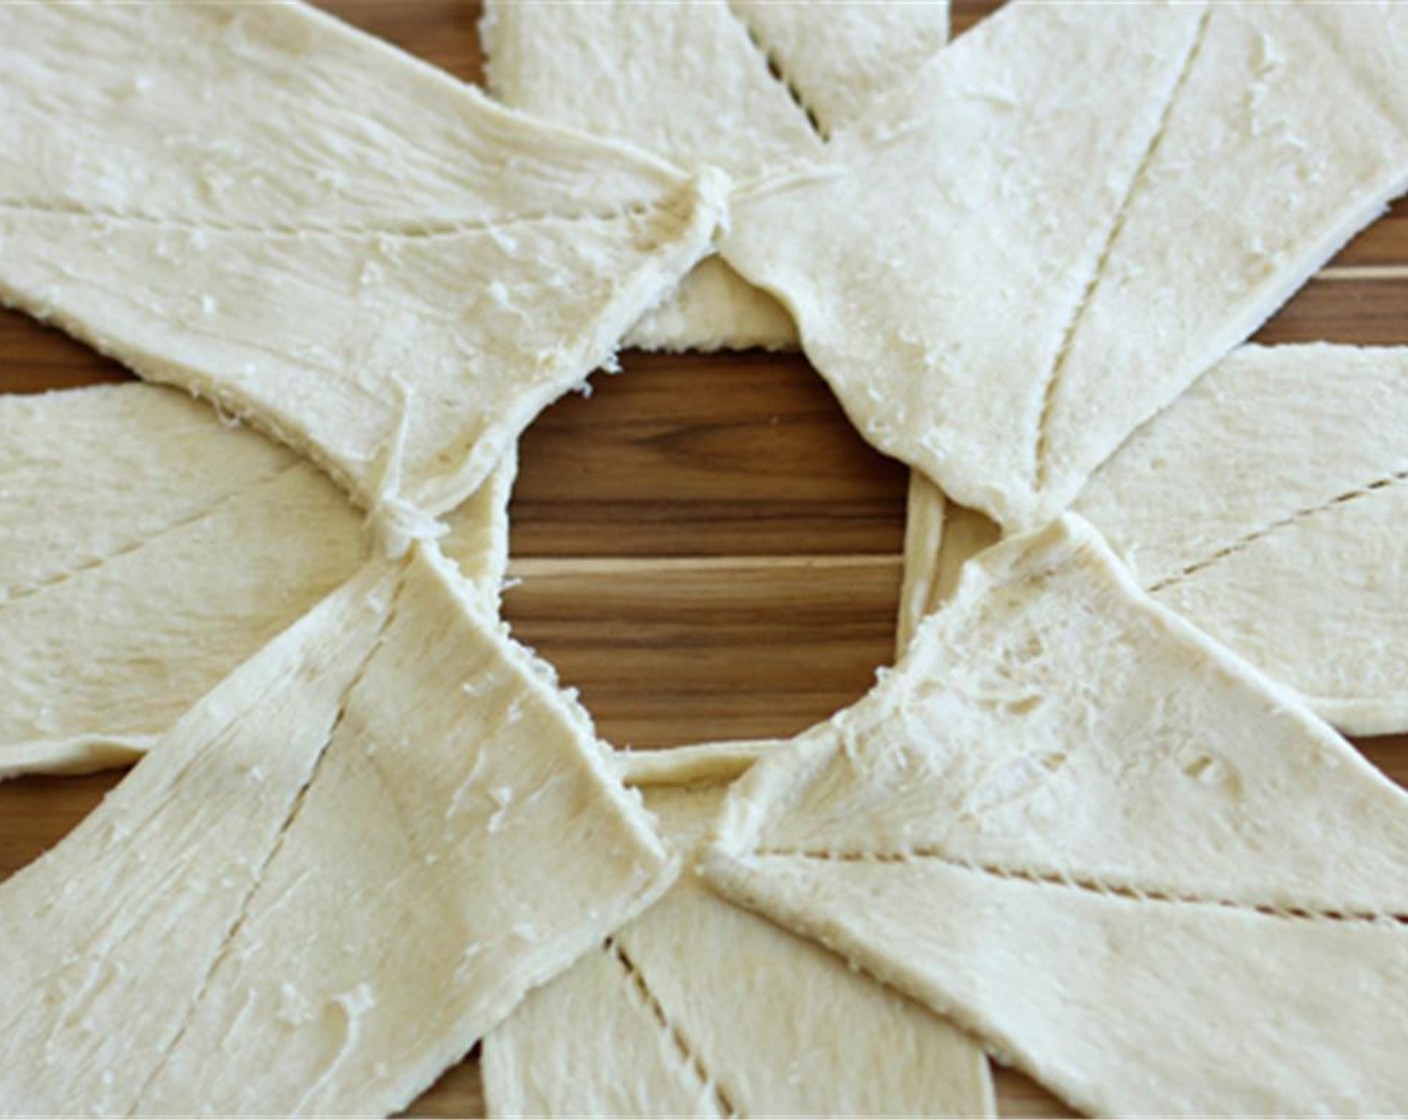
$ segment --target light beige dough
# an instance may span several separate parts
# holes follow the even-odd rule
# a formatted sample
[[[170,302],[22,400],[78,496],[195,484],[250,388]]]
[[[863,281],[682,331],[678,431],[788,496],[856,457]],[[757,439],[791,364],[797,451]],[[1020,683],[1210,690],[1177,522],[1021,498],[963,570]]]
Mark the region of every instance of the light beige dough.
[[[760,348],[770,350],[796,350],[797,344],[796,329],[789,315],[772,297],[742,280],[735,271],[718,256],[709,256],[688,273],[668,299],[641,318],[626,335],[623,345],[650,351],[667,352],[737,350]]]
[[[511,113],[438,72],[303,5],[193,5],[51,6],[0,9],[0,297],[69,331],[151,379],[179,384],[254,422],[323,466],[362,505],[392,521],[451,510],[473,493],[540,408],[612,358],[621,335],[708,251],[726,188],[717,172],[692,181],[644,154]]]
[[[558,215],[612,215],[629,206],[651,206],[681,181],[678,173],[635,151],[510,112],[447,74],[304,3],[259,6],[216,3],[135,7],[41,5],[2,12],[7,70],[0,85],[0,173],[6,205],[164,221],[183,216],[194,225],[291,232],[360,230],[415,235]]]
[[[940,489],[921,472],[911,471],[907,490],[903,550],[903,569],[896,628],[896,657],[902,656],[920,623],[933,607],[936,596],[935,582],[938,559],[945,551],[944,538],[949,505]]]
[[[1099,529],[1148,593],[1304,696],[1317,713],[1349,734],[1372,735],[1408,730],[1408,625],[1404,479],[1408,474],[1408,350],[1404,349],[1313,344],[1239,349],[1214,367],[1174,404],[1144,425],[1093,476],[1073,507]],[[997,539],[997,526],[972,510],[949,505],[937,560],[906,551],[906,613],[921,614],[919,582],[926,581],[925,613],[951,597],[962,565]]]
[[[805,350],[870,442],[927,473],[947,495],[1011,528],[1040,526],[1061,511],[1124,438],[1242,339],[1408,182],[1408,89],[1398,77],[1408,65],[1408,9],[1379,5],[1089,5],[1010,4],[936,56],[910,82],[833,140],[821,165],[738,190],[722,252],[739,273],[779,298],[796,319]]]
[[[824,135],[830,136],[854,123],[880,98],[902,85],[947,42],[949,31],[949,0],[915,0],[903,3],[851,2],[847,0],[805,0],[783,3],[770,0],[730,0],[731,7]]]
[[[206,692],[360,568],[372,549],[363,518],[323,474],[250,429],[222,422],[211,408],[171,389],[131,383],[34,396],[0,396],[0,680],[0,779],[30,773],[83,773],[132,762]],[[507,556],[507,498],[516,464],[511,456],[465,506],[451,514],[443,548],[477,590],[487,609],[495,612]]]
[[[737,2],[552,4],[487,1],[481,31],[491,88],[502,101],[585,131],[626,139],[688,168],[707,163],[725,168],[738,181],[818,153],[816,127],[828,136],[855,123],[869,106],[904,83],[948,39],[948,0],[902,4]],[[772,297],[747,283],[719,257],[700,262],[670,299],[644,317],[627,336],[628,344],[650,350],[791,349],[798,343],[792,318]],[[916,533],[934,525],[932,518],[910,521]],[[899,642],[903,643],[910,623],[901,618]],[[765,58],[780,72],[782,82],[770,76]]]
[[[996,1056],[1027,1071],[1077,1108],[1096,1115],[1398,1113],[1408,1106],[1408,1070],[1398,1058],[1408,1038],[1399,1009],[1408,993],[1408,903],[1408,799],[1288,692],[1143,594],[1092,528],[1071,516],[1040,533],[1008,540],[967,567],[954,600],[922,625],[905,659],[858,704],[756,765],[733,790],[704,872],[728,896],[846,955],[852,962],[980,1035]]]
[[[851,122],[863,107],[905,79],[947,39],[947,2],[900,5],[729,4],[719,0],[649,3],[548,4],[488,1],[481,29],[491,90],[504,102],[587,132],[628,140],[687,169],[714,164],[739,181],[816,157],[823,147],[817,126],[828,133]],[[796,347],[796,330],[789,315],[774,299],[743,281],[728,265],[712,257],[687,276],[675,297],[643,318],[628,336],[627,343],[651,350],[700,350]]]
[[[1075,507],[1098,527],[1153,596],[1306,697],[1320,715],[1355,735],[1408,731],[1408,486],[1408,349],[1320,345],[1242,348],[1217,366],[1174,405],[1139,430],[1093,478]]]
[[[689,871],[664,898],[551,983],[533,993],[509,1019],[484,1040],[482,1065],[490,1116],[993,1115],[993,1096],[985,1058],[975,1043],[932,1013],[849,969],[842,960],[715,896]],[[761,751],[723,745],[620,755],[617,762],[630,780],[644,783],[646,807],[656,815],[669,845],[686,861],[704,838],[730,783]]]
[[[766,58],[751,42],[747,29],[722,0],[694,2],[563,4],[518,3],[487,0],[481,27],[489,88],[503,103],[581,131],[631,142],[684,168],[717,165],[736,179],[751,178],[774,166],[790,166],[819,152],[821,142],[783,85],[770,75]],[[647,349],[670,350],[796,346],[795,329],[788,314],[770,297],[742,281],[728,266],[714,259],[687,276],[677,294],[635,326],[625,341]]]
[[[747,28],[722,0],[636,4],[614,0],[598,4],[508,3],[491,0],[480,25],[489,90],[505,103],[578,131],[625,141],[682,167],[717,166],[736,179],[749,179],[777,165],[786,166],[821,152],[821,142],[783,85],[769,74],[766,57],[750,41]]]
[[[519,467],[518,446],[514,444],[477,491],[461,506],[444,519],[444,533],[435,541],[443,555],[455,564],[488,614],[496,616],[500,613],[502,595],[507,579],[510,550],[510,531],[509,506]]]
[[[908,494],[903,560],[903,576],[898,610],[897,655],[902,655],[922,620],[950,599],[957,589],[963,566],[970,560],[1001,540],[1001,529],[987,517],[973,510],[947,501],[941,491],[918,472],[912,472]]]
[[[0,1033],[0,1112],[33,1115],[384,1115],[405,1106],[523,998],[657,898],[676,870],[639,804],[616,780],[586,715],[552,684],[549,670],[509,639],[454,568],[432,549],[419,545],[404,560],[374,562],[238,670],[187,714],[101,806],[56,848],[0,886],[0,982],[7,994]]]

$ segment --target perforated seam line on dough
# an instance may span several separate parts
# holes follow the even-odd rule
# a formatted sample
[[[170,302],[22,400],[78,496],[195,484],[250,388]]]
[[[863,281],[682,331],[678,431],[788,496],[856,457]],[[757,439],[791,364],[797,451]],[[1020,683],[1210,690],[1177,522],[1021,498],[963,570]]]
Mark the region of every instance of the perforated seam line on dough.
[[[1384,490],[1408,481],[1408,468],[1377,479],[1365,485],[1343,493],[1315,506],[1305,507],[1285,517],[1247,533],[1219,549],[1204,559],[1188,565],[1177,572],[1149,586],[1148,592],[1155,594],[1191,577],[1227,558],[1236,555],[1256,543],[1288,528],[1340,506],[1350,504]]]
[[[301,226],[272,223],[257,225],[233,222],[199,222],[79,207],[66,207],[20,200],[0,200],[0,216],[22,219],[27,216],[41,216],[80,221],[123,223],[186,234],[248,234],[257,236],[294,238],[307,236],[322,237],[356,236],[411,240],[425,240],[512,229],[519,226],[555,220],[579,223],[598,221],[608,222],[630,217],[639,217],[658,209],[668,209],[673,192],[663,191],[659,203],[639,202],[608,211],[535,211],[494,220],[376,225],[317,225]]]
[[[1246,902],[1220,897],[1181,894],[1116,885],[1082,877],[1005,867],[956,859],[932,849],[916,848],[906,852],[842,852],[802,849],[770,849],[753,852],[756,857],[778,857],[830,862],[899,864],[923,861],[936,862],[965,871],[996,878],[1067,889],[1140,903],[1206,906],[1253,912],[1264,916],[1296,921],[1358,922],[1399,926],[1408,925],[1408,915],[1377,911],[1346,911],[1293,909]]]
[[[75,566],[31,584],[16,588],[8,588],[0,593],[0,612],[12,605],[45,592],[124,557],[142,551],[172,534],[197,523],[227,505],[272,484],[285,475],[305,464],[296,458],[272,472],[259,476],[244,487],[232,491],[139,539],[125,544],[109,553],[80,561]]]
[[[646,980],[643,973],[615,938],[607,938],[605,945],[615,960],[625,972],[675,1048],[714,1096],[721,1112],[730,1117],[738,1117],[739,1113],[718,1081],[710,1072],[699,1054],[678,1026],[671,1021],[658,998]]]
[[[179,1047],[207,995],[213,979],[229,956],[234,943],[244,926],[268,870],[281,850],[305,805],[308,793],[320,773],[330,747],[345,719],[350,698],[364,678],[396,617],[406,569],[404,563],[392,592],[391,604],[366,654],[339,698],[335,715],[306,779],[295,794],[293,802],[269,850],[260,864],[242,901],[238,914],[229,927],[206,972],[196,996],[188,1006],[181,1024],[136,1095],[129,1117],[137,1115],[148,1092]]]
[[[1181,69],[1171,88],[1154,133],[1127,187],[1089,280],[1065,328],[1060,345],[1044,384],[1042,402],[1032,456],[1035,488],[1040,491],[1046,484],[1049,472],[1050,424],[1060,381],[1064,373],[1076,335],[1103,279],[1110,257],[1123,229],[1134,200],[1144,183],[1150,166],[1162,143],[1174,109],[1193,69],[1206,37],[1212,8],[1205,8],[1193,36]]]
[[[785,69],[779,57],[767,43],[759,30],[748,20],[744,10],[740,10],[731,0],[725,0],[724,8],[743,28],[751,44],[762,57],[770,77],[784,89],[813,132],[825,143],[828,137],[817,116]]]

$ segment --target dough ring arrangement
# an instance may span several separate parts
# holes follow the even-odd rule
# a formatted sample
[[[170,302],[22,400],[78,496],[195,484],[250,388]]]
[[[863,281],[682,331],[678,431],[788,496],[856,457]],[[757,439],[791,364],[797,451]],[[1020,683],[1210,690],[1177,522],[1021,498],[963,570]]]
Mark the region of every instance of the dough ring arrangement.
[[[1011,4],[948,45],[945,5],[682,4],[489,4],[483,24],[492,98],[303,5],[0,6],[0,298],[120,360],[147,382],[0,401],[0,777],[136,765],[100,807],[54,849],[0,884],[0,1113],[8,1115],[393,1114],[479,1043],[492,1115],[993,1115],[990,1056],[1091,1114],[1376,1114],[1408,1112],[1408,800],[1340,735],[1408,731],[1407,350],[1328,345],[1247,346],[1253,331],[1408,184],[1408,7],[1389,4]],[[621,344],[660,349],[800,346],[867,441],[913,468],[897,662],[860,701],[793,739],[625,753],[600,741],[585,710],[498,617],[517,438],[546,404],[612,361]]]

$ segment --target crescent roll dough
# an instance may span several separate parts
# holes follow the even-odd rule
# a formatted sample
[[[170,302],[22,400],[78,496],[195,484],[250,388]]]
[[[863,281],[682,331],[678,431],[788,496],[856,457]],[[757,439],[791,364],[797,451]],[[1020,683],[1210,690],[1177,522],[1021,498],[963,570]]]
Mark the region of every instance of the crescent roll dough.
[[[35,396],[0,396],[0,679],[0,779],[26,773],[80,773],[132,762],[207,691],[357,570],[371,552],[363,518],[318,470],[251,430],[223,423],[209,407],[166,388],[131,383]],[[507,499],[516,466],[511,455],[469,502],[451,515],[442,547],[495,612],[507,556]]]
[[[1403,609],[1408,558],[1402,532],[1408,452],[1408,349],[1314,344],[1240,348],[1213,368],[1170,407],[1144,425],[1095,473],[1074,507],[1098,528],[1151,595],[1301,694],[1318,714],[1351,735],[1376,735],[1408,730],[1408,617]],[[906,549],[906,615],[920,618],[953,595],[963,563],[997,539],[998,527],[970,509],[948,506],[937,550]]]
[[[1151,594],[1282,682],[1296,688],[1323,717],[1353,734],[1372,735],[1408,729],[1408,544],[1403,533],[1408,502],[1408,349],[1317,345],[1243,348],[1222,362],[1177,402],[1134,435],[1092,479],[1075,507],[1097,526]]]
[[[751,43],[747,29],[722,0],[648,3],[528,4],[488,0],[481,26],[489,88],[503,103],[583,131],[629,141],[686,169],[712,163],[736,178],[751,178],[771,166],[791,164],[816,152],[821,143],[784,87],[770,76],[766,59]],[[796,346],[795,331],[787,314],[772,298],[745,283],[724,262],[710,259],[691,272],[673,298],[636,325],[626,339],[629,345],[666,350]]]
[[[375,561],[245,664],[184,716],[94,813],[57,847],[0,885],[0,985],[7,994],[0,1037],[0,1113],[33,1115],[385,1115],[405,1106],[521,1000],[661,894],[675,870],[637,801],[614,777],[586,716],[484,610],[457,572],[431,548],[417,545],[403,561]]]
[[[1041,533],[1010,539],[968,566],[953,600],[921,626],[905,658],[860,703],[756,765],[733,790],[705,873],[728,896],[843,953],[854,963],[980,1035],[998,1058],[1024,1069],[1080,1110],[1096,1115],[1395,1114],[1408,1106],[1408,1070],[1400,1059],[1408,1034],[1400,1009],[1408,993],[1408,883],[1408,798],[1286,691],[1141,593],[1093,529],[1071,516]]]
[[[718,897],[688,873],[663,899],[556,980],[537,991],[483,1043],[483,1073],[491,1116],[718,1116],[877,1115],[972,1116],[995,1115],[985,1057],[971,1040],[926,1010],[850,970],[844,962]],[[671,847],[687,860],[707,833],[730,782],[745,769],[749,760],[732,744],[618,755],[626,779],[640,786]]]
[[[687,169],[712,163],[740,181],[817,156],[823,148],[816,126],[829,133],[849,124],[874,100],[906,78],[947,39],[948,0],[911,4],[761,4],[665,0],[649,3],[538,4],[487,0],[481,31],[491,89],[503,102],[586,132],[628,140]],[[671,300],[644,317],[626,338],[631,345],[660,351],[796,347],[796,332],[790,316],[771,297],[746,283],[723,261],[711,257],[689,274]]]
[[[150,379],[178,384],[257,424],[323,466],[365,508],[387,513],[452,510],[475,490],[540,408],[611,358],[620,336],[708,250],[726,188],[717,172],[692,182],[646,155],[511,114],[466,86],[302,5],[165,4],[130,7],[55,5],[0,11],[0,298],[70,331]]]
[[[778,175],[738,190],[722,254],[743,276],[780,299],[796,319],[805,350],[864,435],[878,448],[922,470],[949,496],[1010,528],[1038,528],[1070,504],[1091,473],[1126,437],[1245,337],[1408,182],[1408,8],[1391,5],[1015,4],[938,53],[917,76],[832,141],[820,166]]]
[[[947,42],[949,30],[949,0],[912,0],[906,3],[876,3],[852,0],[821,3],[777,3],[770,0],[730,0],[730,7],[747,28],[822,132],[829,136],[854,124],[878,99],[901,86]]]

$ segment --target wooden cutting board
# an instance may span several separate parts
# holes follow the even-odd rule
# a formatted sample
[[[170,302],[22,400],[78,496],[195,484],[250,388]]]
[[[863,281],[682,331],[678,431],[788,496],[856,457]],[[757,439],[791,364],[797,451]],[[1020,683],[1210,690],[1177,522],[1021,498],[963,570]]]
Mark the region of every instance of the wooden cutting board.
[[[621,376],[596,378],[593,398],[568,397],[539,418],[522,443],[522,471],[513,501],[512,575],[523,581],[507,595],[505,610],[518,636],[558,665],[565,683],[579,687],[608,741],[642,747],[796,732],[860,696],[892,656],[906,473],[862,444],[815,373],[801,357],[752,353],[716,356],[625,355]],[[1258,336],[1258,340],[1408,344],[1408,205],[1401,203],[1309,284]],[[326,6],[346,19],[472,82],[480,79],[476,4],[463,0],[328,0]],[[109,775],[67,780],[26,780],[0,784],[0,880],[59,840],[120,777]],[[124,379],[122,368],[17,314],[0,313],[0,391],[29,392]],[[482,1116],[477,1066],[472,1059],[450,1073],[411,1110],[421,1116]],[[1071,1115],[1026,1078],[999,1070],[999,1105],[1003,1116]],[[1399,783],[1408,783],[1408,736],[1361,742],[1366,755]],[[996,5],[955,0],[954,27],[960,33]]]

